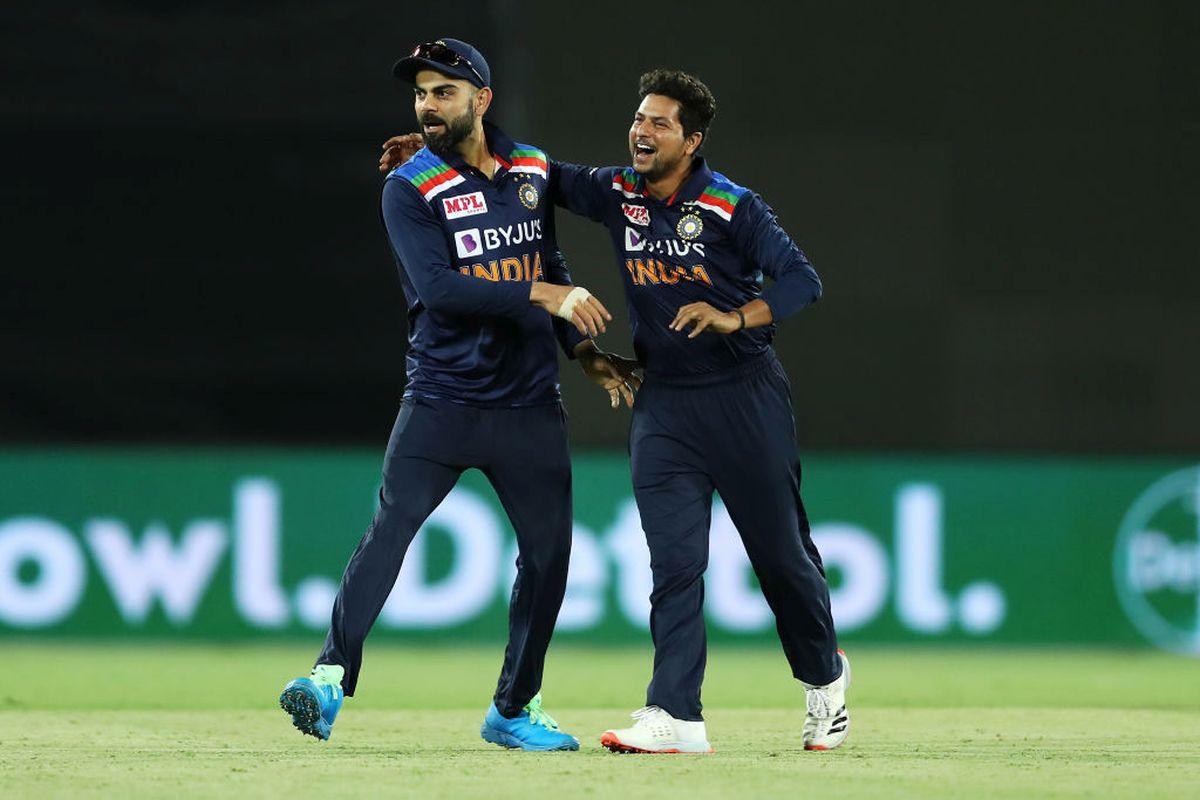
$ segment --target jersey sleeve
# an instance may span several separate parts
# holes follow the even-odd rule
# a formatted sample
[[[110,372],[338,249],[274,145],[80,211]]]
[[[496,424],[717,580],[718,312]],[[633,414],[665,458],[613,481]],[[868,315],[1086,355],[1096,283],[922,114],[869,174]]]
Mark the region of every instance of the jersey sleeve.
[[[599,222],[603,217],[606,206],[611,200],[614,167],[599,168],[551,160],[550,165],[550,190],[555,204],[577,214]]]
[[[492,282],[463,275],[454,266],[442,226],[427,202],[401,180],[387,180],[384,185],[382,197],[382,215],[391,246],[423,305],[432,311],[457,315],[479,315],[518,318],[524,316],[530,307],[528,282]]]
[[[565,256],[558,246],[556,238],[554,206],[546,208],[545,225],[545,278],[548,283],[559,285],[573,285]],[[575,359],[574,348],[587,338],[571,323],[555,315],[552,320],[556,337],[565,355],[571,359]]]
[[[762,298],[770,307],[773,319],[777,322],[818,301],[822,295],[822,283],[810,261],[779,224],[775,212],[757,195],[752,193],[739,203],[731,222],[731,233],[739,249],[751,262],[774,282],[763,290]]]

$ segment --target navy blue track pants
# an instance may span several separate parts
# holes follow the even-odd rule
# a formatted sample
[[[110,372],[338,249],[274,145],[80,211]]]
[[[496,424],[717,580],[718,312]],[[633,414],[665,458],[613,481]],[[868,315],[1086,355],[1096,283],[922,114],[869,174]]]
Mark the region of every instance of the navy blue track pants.
[[[339,664],[347,670],[342,684],[347,695],[353,695],[361,665],[363,643],[395,584],[405,553],[421,525],[446,496],[466,469],[477,468],[489,479],[515,530],[519,551],[517,576],[512,590],[509,639],[494,700],[500,713],[514,717],[540,689],[546,653],[565,591],[571,540],[571,477],[565,413],[560,403],[519,408],[484,409],[424,398],[410,398],[403,402],[386,450],[379,509],[346,567],[334,606],[331,627],[317,664]]]
[[[637,397],[633,413],[630,444],[635,497],[651,555],[653,586],[651,598],[651,631],[655,649],[653,676],[647,691],[647,705],[657,705],[681,720],[702,720],[701,688],[706,662],[703,573],[707,567],[712,496],[719,493],[741,537],[765,597],[774,614],[782,647],[796,679],[822,685],[836,680],[841,671],[825,576],[800,496],[800,470],[788,380],[774,353],[770,354],[720,374],[670,380],[649,376]]]

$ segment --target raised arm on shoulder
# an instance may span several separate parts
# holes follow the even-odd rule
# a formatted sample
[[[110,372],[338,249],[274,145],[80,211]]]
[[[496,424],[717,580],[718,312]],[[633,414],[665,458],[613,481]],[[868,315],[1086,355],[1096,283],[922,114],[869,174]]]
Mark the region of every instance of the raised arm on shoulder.
[[[596,221],[601,221],[611,188],[613,167],[599,168],[551,160],[549,172],[550,193],[555,204],[577,214]]]

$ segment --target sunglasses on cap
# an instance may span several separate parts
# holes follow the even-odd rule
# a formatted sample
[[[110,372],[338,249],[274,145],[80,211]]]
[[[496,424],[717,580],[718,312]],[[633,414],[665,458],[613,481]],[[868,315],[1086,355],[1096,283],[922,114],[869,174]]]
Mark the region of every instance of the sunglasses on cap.
[[[485,86],[487,83],[479,72],[469,60],[445,45],[438,42],[418,44],[411,53],[411,57],[429,60],[442,65],[453,67],[464,65],[478,78],[481,86]]]

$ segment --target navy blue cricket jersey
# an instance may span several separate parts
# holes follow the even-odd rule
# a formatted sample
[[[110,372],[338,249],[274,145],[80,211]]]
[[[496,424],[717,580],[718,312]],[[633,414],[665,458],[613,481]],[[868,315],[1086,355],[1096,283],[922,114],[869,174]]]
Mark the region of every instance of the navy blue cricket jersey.
[[[537,279],[564,285],[572,282],[554,236],[553,206],[548,199],[548,161],[543,150],[514,142],[487,121],[483,128],[498,165],[492,181],[457,154],[442,157],[425,148],[388,174],[382,190],[382,216],[399,269],[407,304],[409,335],[405,397],[425,396],[485,407],[513,407],[555,402],[559,397],[556,339],[567,355],[583,338],[570,324],[529,303],[530,284]]]
[[[696,157],[692,172],[674,196],[663,202],[648,195],[643,178],[630,167],[588,167],[552,161],[550,179],[554,202],[608,227],[624,282],[636,354],[649,373],[670,376],[705,374],[725,370],[768,352],[775,332],[774,324],[726,335],[704,333],[695,339],[667,328],[681,306],[702,300],[725,312],[759,298],[767,302],[777,322],[820,299],[821,281],[807,258],[778,223],[774,212],[758,195],[710,170],[702,157]],[[764,275],[774,282],[765,286]]]

